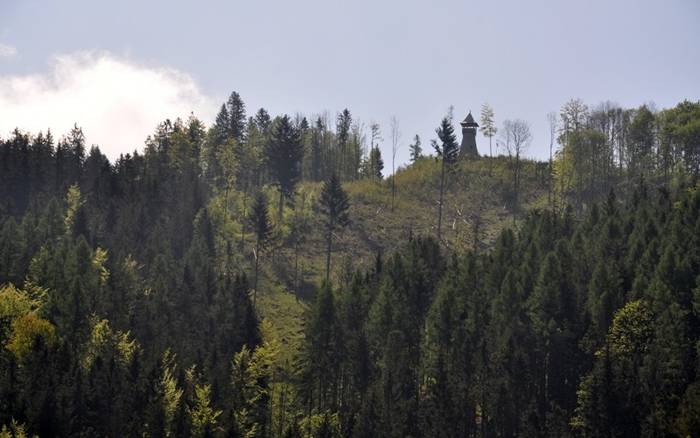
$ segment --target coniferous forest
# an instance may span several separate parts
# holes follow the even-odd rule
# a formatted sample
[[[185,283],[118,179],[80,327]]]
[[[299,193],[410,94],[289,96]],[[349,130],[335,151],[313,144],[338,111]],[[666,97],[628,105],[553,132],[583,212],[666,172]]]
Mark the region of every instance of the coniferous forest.
[[[0,145],[0,436],[285,437],[700,437],[700,102],[684,101],[669,109],[623,108],[607,102],[590,108],[580,100],[568,101],[552,119],[551,158],[542,162],[527,158],[529,125],[520,119],[497,122],[498,112],[486,105],[478,115],[481,150],[497,137],[500,147],[480,157],[459,154],[458,122],[450,113],[435,122],[435,140],[411,136],[411,162],[391,172],[392,157],[382,157],[379,145],[397,138],[397,125],[364,127],[347,108],[334,116],[271,115],[264,109],[250,112],[239,94],[233,92],[210,127],[194,117],[162,122],[146,140],[144,148],[110,162],[77,126],[66,134],[13,132]]]

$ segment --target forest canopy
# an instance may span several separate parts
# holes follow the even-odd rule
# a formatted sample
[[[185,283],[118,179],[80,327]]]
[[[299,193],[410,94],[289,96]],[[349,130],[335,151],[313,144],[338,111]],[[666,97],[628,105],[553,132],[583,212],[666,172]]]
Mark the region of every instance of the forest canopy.
[[[233,92],[209,128],[196,118],[163,122],[146,141],[144,149],[111,162],[76,127],[57,141],[51,132],[31,134],[17,130],[0,143],[0,414],[1,436],[203,436],[282,437],[699,436],[700,427],[700,102],[685,101],[659,112],[647,106],[625,109],[608,102],[592,107],[573,99],[551,117],[551,159],[542,162],[528,158],[529,126],[523,119],[498,122],[498,112],[485,104],[483,140],[500,139],[495,154],[460,158],[452,115],[436,121],[435,155],[427,155],[418,136],[412,137],[411,163],[385,176],[381,128],[372,123],[368,134],[347,108],[334,117],[272,116],[262,108],[250,114],[238,92]]]

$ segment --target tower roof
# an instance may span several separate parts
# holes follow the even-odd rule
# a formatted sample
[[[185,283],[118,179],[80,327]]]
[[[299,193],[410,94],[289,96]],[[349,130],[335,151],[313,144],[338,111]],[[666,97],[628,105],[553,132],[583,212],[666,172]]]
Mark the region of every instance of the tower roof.
[[[461,124],[461,125],[466,126],[473,126],[477,127],[479,126],[475,121],[470,111],[467,116]]]

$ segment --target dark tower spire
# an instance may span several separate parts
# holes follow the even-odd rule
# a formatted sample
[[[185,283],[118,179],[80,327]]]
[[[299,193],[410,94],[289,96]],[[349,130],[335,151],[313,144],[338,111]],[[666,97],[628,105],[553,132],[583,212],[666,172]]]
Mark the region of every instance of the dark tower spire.
[[[475,121],[470,111],[466,118],[461,122],[463,138],[461,143],[460,152],[460,156],[474,158],[479,156],[476,144],[476,136],[478,125]]]

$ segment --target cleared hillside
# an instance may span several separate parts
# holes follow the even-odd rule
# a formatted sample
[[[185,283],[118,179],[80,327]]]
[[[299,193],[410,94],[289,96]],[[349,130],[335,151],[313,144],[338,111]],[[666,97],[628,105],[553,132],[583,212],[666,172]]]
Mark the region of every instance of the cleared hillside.
[[[366,179],[344,183],[350,199],[350,225],[343,231],[335,234],[332,274],[337,280],[348,274],[348,270],[371,265],[379,252],[387,254],[408,240],[411,235],[436,235],[440,174],[440,162],[428,157],[397,171],[395,199],[392,204],[391,176],[380,180]],[[514,209],[512,205],[513,161],[506,157],[461,160],[449,173],[444,205],[442,232],[444,246],[448,248],[484,250],[492,244],[502,228],[514,225]],[[304,224],[301,241],[295,253],[295,239],[289,236],[289,226],[295,219],[291,206],[286,207],[282,235],[267,271],[268,280],[278,281],[291,291],[297,283],[301,297],[308,297],[314,285],[319,284],[325,272],[325,246],[322,217],[314,211],[322,184],[306,182],[301,185],[296,200],[297,213]],[[520,213],[532,208],[547,205],[547,164],[524,160],[521,164]],[[294,272],[295,264],[299,270],[295,278]],[[273,217],[277,216],[276,211],[270,211]]]

